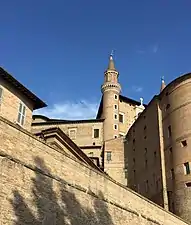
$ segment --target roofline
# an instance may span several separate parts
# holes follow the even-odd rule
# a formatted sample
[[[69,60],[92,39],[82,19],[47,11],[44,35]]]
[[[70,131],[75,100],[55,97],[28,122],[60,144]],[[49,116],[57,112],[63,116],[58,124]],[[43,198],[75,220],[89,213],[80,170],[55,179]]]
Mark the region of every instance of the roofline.
[[[51,128],[45,129],[39,132],[35,133],[36,136],[39,136],[41,134],[50,134],[54,132],[58,133],[63,140],[67,142],[66,143],[73,149],[71,149],[74,155],[83,162],[85,162],[94,168],[98,170],[103,173],[103,171],[93,163],[93,162],[79,147],[64,133],[61,129],[57,127],[55,127]],[[72,150],[74,149],[75,151]]]
[[[191,72],[184,74],[181,76],[180,76],[177,78],[173,80],[167,85],[166,86],[158,96],[160,96],[160,97],[164,95],[164,94],[167,90],[168,89],[174,85],[181,83],[181,82],[190,78],[191,78]]]
[[[125,136],[126,139],[129,133],[130,133],[134,126],[134,124],[136,124],[140,119],[140,118],[144,116],[147,110],[148,107],[149,109],[149,107],[155,100],[159,98],[159,95],[154,95],[152,99],[150,101],[145,109],[146,110],[143,110],[136,120],[134,122],[126,133]]]
[[[32,125],[32,126],[39,125],[44,125],[59,124],[72,124],[87,123],[99,123],[104,121],[104,119],[94,119],[78,120],[67,120],[55,119],[51,119],[45,116],[41,115],[33,115],[33,119],[37,118],[41,118],[47,120],[44,122],[36,122],[38,123],[33,122]]]
[[[31,100],[32,101],[34,105],[33,109],[36,110],[34,109],[39,109],[47,106],[46,103],[45,103],[29,90],[17,80],[11,75],[7,72],[1,67],[0,68],[0,77],[4,80],[11,84],[14,87],[21,93]]]
[[[122,100],[124,102],[139,106],[141,105],[141,103],[133,99],[126,97],[122,95],[119,95],[119,100]],[[103,108],[103,94],[102,96],[98,110],[97,114],[96,119],[98,119],[102,116],[101,115]],[[146,109],[147,105],[147,104],[143,104],[143,105]]]

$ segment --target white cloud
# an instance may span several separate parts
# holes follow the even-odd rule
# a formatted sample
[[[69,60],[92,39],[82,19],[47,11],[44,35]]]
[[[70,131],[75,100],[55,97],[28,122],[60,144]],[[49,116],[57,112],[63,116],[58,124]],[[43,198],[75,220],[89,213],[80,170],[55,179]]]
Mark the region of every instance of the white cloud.
[[[157,52],[159,48],[158,44],[155,44],[152,48],[152,52],[154,53],[158,53]]]
[[[50,118],[61,119],[72,120],[88,119],[95,118],[96,116],[99,104],[100,103],[95,102],[91,102],[84,100],[83,100],[76,102],[68,101],[61,103],[57,103],[55,104],[50,107],[48,107],[38,110],[35,111],[34,114],[39,114],[44,115]]]
[[[136,50],[136,53],[139,54],[145,54],[150,52],[154,54],[156,54],[158,52],[159,48],[159,46],[157,42],[156,44],[152,45],[149,46],[149,47],[141,49]]]
[[[143,91],[143,87],[137,86],[132,86],[132,90],[135,92],[139,92],[139,93]]]

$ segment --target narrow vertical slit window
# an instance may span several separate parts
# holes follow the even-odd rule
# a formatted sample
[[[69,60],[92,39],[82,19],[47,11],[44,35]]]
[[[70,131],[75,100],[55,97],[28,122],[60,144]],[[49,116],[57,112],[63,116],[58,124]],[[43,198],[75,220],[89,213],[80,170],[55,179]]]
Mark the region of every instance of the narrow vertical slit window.
[[[184,163],[184,170],[186,175],[190,174],[190,167],[189,162],[185,162],[187,163]]]

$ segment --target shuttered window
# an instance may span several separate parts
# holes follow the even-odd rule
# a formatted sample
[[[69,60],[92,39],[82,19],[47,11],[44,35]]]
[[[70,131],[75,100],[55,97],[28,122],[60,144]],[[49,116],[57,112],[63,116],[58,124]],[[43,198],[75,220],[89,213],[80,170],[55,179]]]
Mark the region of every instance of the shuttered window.
[[[21,102],[19,106],[18,118],[17,121],[19,124],[23,126],[25,121],[26,111],[26,106]]]

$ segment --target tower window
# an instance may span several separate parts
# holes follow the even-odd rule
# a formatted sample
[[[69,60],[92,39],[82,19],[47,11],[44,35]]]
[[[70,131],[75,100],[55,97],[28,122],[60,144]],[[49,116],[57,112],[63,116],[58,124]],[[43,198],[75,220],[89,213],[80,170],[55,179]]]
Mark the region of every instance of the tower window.
[[[146,158],[145,163],[145,167],[147,170],[148,164],[148,160]]]
[[[156,161],[157,156],[157,152],[155,150],[154,152],[154,161]]]
[[[124,121],[124,115],[123,114],[119,114],[119,122],[123,123]]]
[[[168,138],[170,138],[172,134],[171,126],[168,126]]]
[[[165,109],[166,111],[170,108],[170,104],[167,104]]]
[[[111,151],[107,151],[109,152],[106,152],[106,157],[107,161],[111,161]]]
[[[114,138],[117,138],[119,136],[115,135]]]
[[[118,128],[116,124],[114,126],[115,131],[116,130],[118,129]]]
[[[145,192],[148,193],[149,187],[148,179],[147,181],[146,179],[145,186]]]
[[[94,138],[99,138],[99,129],[94,129]]]
[[[26,107],[21,101],[20,104],[19,109],[17,122],[21,125],[23,126],[24,124],[25,118],[26,114],[25,116],[26,112]]]
[[[191,187],[191,182],[187,182],[186,185],[186,187]]]
[[[115,93],[114,98],[116,101],[118,98],[118,97]]]
[[[184,170],[186,175],[190,174],[190,167],[189,162],[185,162],[187,163],[184,163]]]
[[[181,143],[182,147],[186,147],[187,146],[187,142],[188,141],[185,140],[181,141]]]
[[[116,115],[115,113],[114,118],[117,119],[117,114]]]
[[[114,108],[115,109],[117,109],[117,105],[115,103]]]
[[[174,169],[171,169],[171,177],[174,181],[175,178]]]

